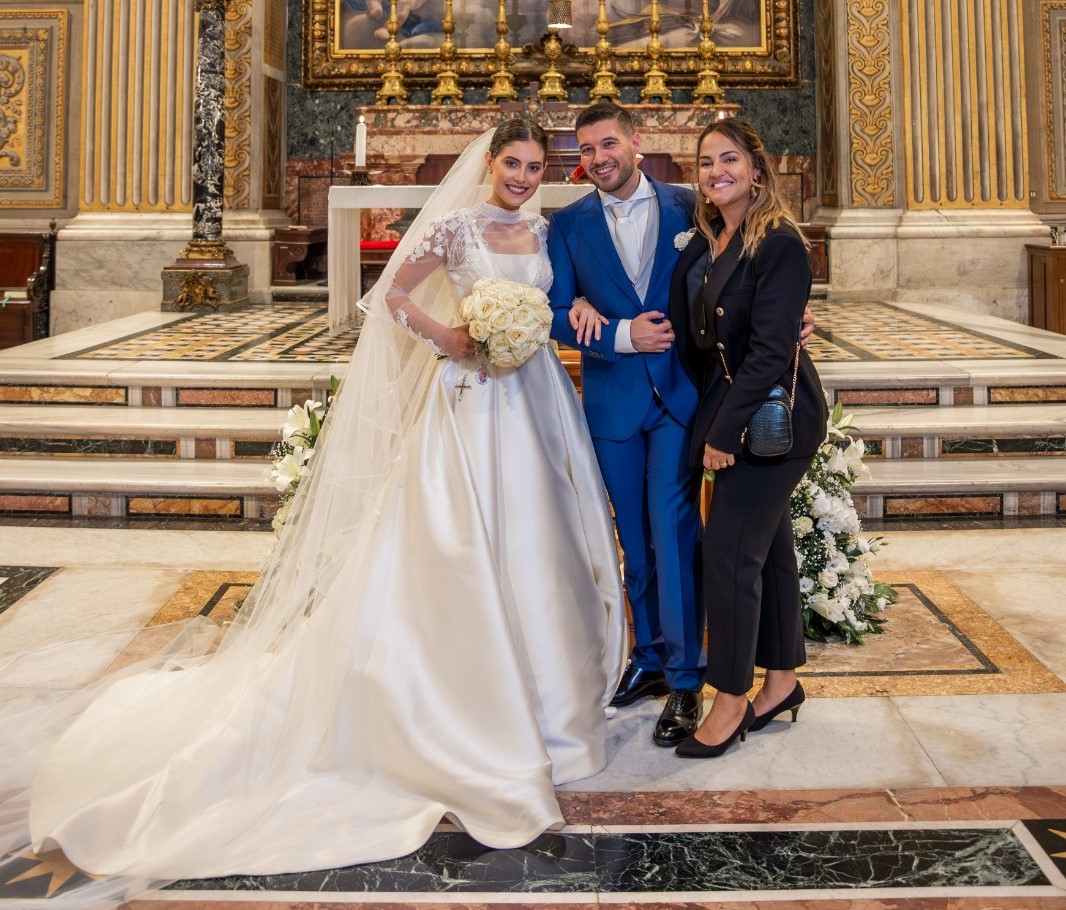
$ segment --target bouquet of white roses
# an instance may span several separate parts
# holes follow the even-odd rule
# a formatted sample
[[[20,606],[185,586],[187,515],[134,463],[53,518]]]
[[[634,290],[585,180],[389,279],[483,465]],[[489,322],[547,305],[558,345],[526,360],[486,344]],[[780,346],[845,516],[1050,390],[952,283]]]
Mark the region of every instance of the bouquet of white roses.
[[[266,471],[266,479],[273,483],[280,496],[281,503],[272,521],[272,526],[277,533],[287,520],[298,485],[306,473],[327,414],[340,383],[336,377],[331,376],[330,393],[325,403],[315,400],[310,400],[290,408],[281,431],[282,441],[271,448],[272,466]]]
[[[884,620],[879,614],[898,597],[897,592],[888,585],[873,580],[868,558],[885,544],[881,538],[868,539],[860,534],[860,522],[849,492],[858,477],[869,470],[863,465],[864,443],[847,435],[855,429],[839,402],[833,409],[827,425],[828,437],[819,450],[812,465],[791,498],[791,512],[800,577],[800,586],[805,632],[808,637],[824,642],[829,634],[840,635],[846,642],[860,644],[864,633],[879,633]]]
[[[480,344],[484,353],[491,362],[499,366],[516,367],[527,361],[549,339],[552,315],[545,293],[537,288],[510,280],[497,278],[482,278],[475,283],[469,295],[460,302],[460,315],[468,323],[470,336]]]

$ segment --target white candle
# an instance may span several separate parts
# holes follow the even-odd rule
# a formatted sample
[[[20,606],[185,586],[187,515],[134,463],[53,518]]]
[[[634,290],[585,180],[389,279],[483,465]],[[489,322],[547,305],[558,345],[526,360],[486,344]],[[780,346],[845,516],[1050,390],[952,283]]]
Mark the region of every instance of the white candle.
[[[356,128],[355,143],[355,167],[366,167],[367,128],[364,117],[360,115]]]

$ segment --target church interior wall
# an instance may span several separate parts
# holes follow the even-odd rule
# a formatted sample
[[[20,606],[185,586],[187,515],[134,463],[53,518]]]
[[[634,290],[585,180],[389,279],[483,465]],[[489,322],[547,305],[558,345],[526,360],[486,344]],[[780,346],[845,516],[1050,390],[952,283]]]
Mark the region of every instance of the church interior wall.
[[[830,293],[836,296],[943,302],[1019,320],[1026,319],[1025,246],[1066,225],[1066,0],[1023,0],[1019,57],[1025,124],[1004,123],[1006,142],[1024,149],[1025,194],[1004,211],[953,202],[917,204],[907,196],[924,161],[912,157],[926,110],[906,111],[919,56],[906,60],[902,22],[914,20],[923,5],[913,0],[897,0],[878,12],[854,0],[797,0],[799,83],[796,87],[726,88],[726,98],[759,127],[768,149],[800,186],[794,194],[801,219],[825,226],[830,239]],[[159,306],[161,268],[172,262],[188,238],[191,207],[182,186],[172,200],[150,205],[103,201],[86,168],[100,170],[104,131],[91,143],[84,128],[86,63],[85,7],[80,3],[0,0],[3,22],[63,13],[63,49],[41,55],[49,93],[45,118],[21,121],[18,142],[34,146],[47,122],[44,144],[52,143],[30,191],[14,190],[0,156],[0,228],[17,231],[42,231],[55,218],[60,228],[57,287],[53,300],[53,333]],[[241,83],[231,94],[225,233],[236,254],[251,267],[250,296],[254,302],[270,300],[272,228],[300,221],[324,223],[325,183],[345,181],[340,172],[351,165],[356,113],[376,103],[374,91],[313,90],[303,87],[303,0],[234,0],[230,7],[227,58]],[[852,92],[859,69],[884,62],[877,48],[864,60],[855,37],[862,28],[888,37],[894,59],[882,87],[893,102],[885,136],[861,147],[862,118],[872,114]],[[828,49],[834,65],[836,127],[819,133],[822,76],[828,58],[815,44],[829,10],[837,19]],[[371,136],[370,165],[384,171],[378,182],[412,182],[418,161]],[[893,166],[887,178],[891,198],[869,194],[856,161],[886,148]],[[830,195],[819,189],[814,175],[821,159],[838,184]],[[568,89],[571,105],[588,101],[588,85],[575,78]],[[464,105],[484,105],[485,87],[464,87]],[[301,177],[320,177],[301,212]],[[166,0],[163,5],[186,16],[193,0]],[[623,85],[622,101],[639,103],[640,85]],[[691,101],[690,89],[673,87],[673,101],[681,107]],[[427,104],[429,89],[413,86],[410,104]],[[279,122],[269,123],[270,89],[284,95],[273,103]],[[668,149],[688,177],[686,155]],[[112,97],[110,132],[120,128]],[[272,183],[261,176],[274,167],[280,176]],[[188,85],[187,60],[176,73]]]

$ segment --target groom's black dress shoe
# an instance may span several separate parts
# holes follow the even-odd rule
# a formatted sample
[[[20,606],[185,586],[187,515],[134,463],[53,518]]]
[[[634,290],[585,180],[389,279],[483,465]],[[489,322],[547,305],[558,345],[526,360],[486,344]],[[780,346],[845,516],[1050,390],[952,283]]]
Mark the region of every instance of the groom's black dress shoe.
[[[654,744],[664,747],[675,747],[697,730],[703,703],[702,691],[694,691],[677,689],[671,691],[669,697],[656,725],[653,735]]]
[[[639,668],[632,663],[628,663],[615,694],[610,703],[612,707],[620,707],[628,705],[644,697],[665,695],[671,692],[662,671],[651,671]]]

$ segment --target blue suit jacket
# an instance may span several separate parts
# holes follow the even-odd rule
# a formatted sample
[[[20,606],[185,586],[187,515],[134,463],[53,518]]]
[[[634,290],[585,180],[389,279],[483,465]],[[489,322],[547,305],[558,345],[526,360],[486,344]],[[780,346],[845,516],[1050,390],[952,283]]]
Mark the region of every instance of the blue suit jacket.
[[[637,432],[656,392],[671,415],[686,427],[692,422],[698,401],[697,391],[682,367],[675,346],[663,353],[616,353],[614,349],[618,320],[634,318],[644,311],[668,312],[671,275],[680,256],[673,238],[691,228],[695,204],[693,191],[648,179],[658,198],[659,228],[651,279],[643,306],[622,264],[609,232],[599,194],[595,191],[552,215],[548,231],[548,250],[555,277],[548,297],[554,313],[551,337],[582,352],[581,366],[583,401],[591,435],[620,442]],[[567,318],[573,299],[584,296],[611,323],[603,328],[601,339],[586,347],[579,344]]]

